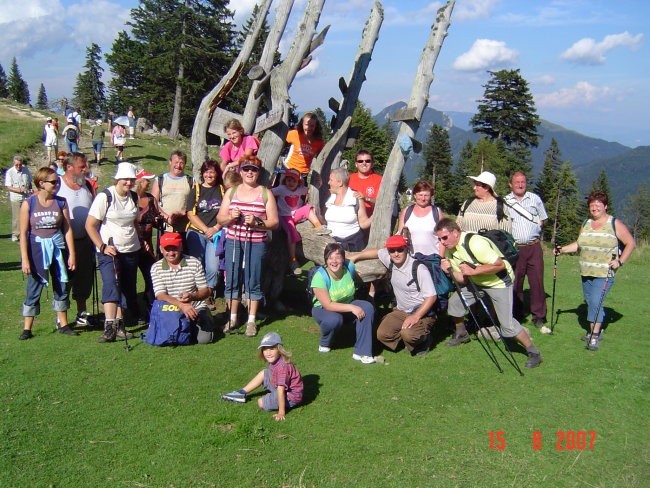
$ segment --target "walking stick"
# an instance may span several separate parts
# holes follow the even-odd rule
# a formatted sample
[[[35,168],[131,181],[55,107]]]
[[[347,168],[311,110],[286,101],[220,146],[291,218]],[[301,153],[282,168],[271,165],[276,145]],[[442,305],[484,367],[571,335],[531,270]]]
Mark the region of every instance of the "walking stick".
[[[557,255],[554,251],[553,278],[552,296],[551,313],[551,319],[550,330],[549,334],[553,334],[555,325],[554,318],[556,285],[557,279]],[[552,243],[554,250],[557,246],[556,238],[557,236],[557,230],[559,210],[560,196],[560,188],[558,185],[558,192],[556,204],[555,218],[552,239]]]
[[[119,268],[117,262],[117,256],[113,256],[113,262],[115,285],[117,290],[120,303],[120,309],[121,307],[122,293],[119,272]],[[129,352],[128,336],[125,328],[124,331],[125,351]],[[113,237],[110,237],[107,244],[114,247]],[[124,320],[124,315],[121,319]]]
[[[480,325],[474,313],[463,294],[462,289],[455,277],[453,270],[450,270],[450,275],[460,299],[465,309],[475,324],[477,329],[474,333],[476,339],[500,373],[504,372],[498,361],[494,352],[493,352],[489,343],[485,337],[485,346],[479,336]]]

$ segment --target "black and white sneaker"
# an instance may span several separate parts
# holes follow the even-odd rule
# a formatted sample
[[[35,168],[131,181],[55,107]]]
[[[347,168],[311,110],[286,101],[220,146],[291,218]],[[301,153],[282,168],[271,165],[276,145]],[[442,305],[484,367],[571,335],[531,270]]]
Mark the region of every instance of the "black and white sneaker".
[[[226,394],[222,395],[221,397],[223,400],[230,401],[238,403],[245,403],[246,401],[246,392],[242,389],[238,390],[236,390]]]

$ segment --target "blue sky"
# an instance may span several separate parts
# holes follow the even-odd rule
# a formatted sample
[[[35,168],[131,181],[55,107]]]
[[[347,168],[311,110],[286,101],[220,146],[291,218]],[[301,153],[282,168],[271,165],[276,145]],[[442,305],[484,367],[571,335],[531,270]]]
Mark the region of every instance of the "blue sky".
[[[629,146],[650,145],[650,124],[646,121],[650,110],[650,58],[647,35],[650,3],[642,0],[548,0],[457,0],[450,29],[435,68],[435,78],[430,91],[430,106],[443,111],[474,112],[490,70],[519,68],[530,86],[538,112],[542,118],[587,135],[620,142]],[[94,41],[108,51],[117,32],[123,29],[131,8],[138,5],[137,0],[24,0],[4,5],[0,13],[0,32],[4,33],[0,51],[0,62],[8,74],[12,56],[16,58],[34,101],[40,82],[44,83],[49,99],[70,95],[77,75],[85,61],[85,47]],[[384,20],[360,98],[375,113],[393,102],[408,99],[419,58],[437,10],[442,3],[423,0],[383,0]],[[348,77],[364,25],[371,8],[372,0],[327,0],[318,26],[332,25],[324,44],[316,53],[314,60],[294,82],[290,94],[301,111],[317,107],[326,108],[329,97],[340,98],[336,82],[340,76]],[[255,1],[251,0],[231,0],[237,23],[246,20]],[[287,36],[301,15],[306,0],[296,0]]]

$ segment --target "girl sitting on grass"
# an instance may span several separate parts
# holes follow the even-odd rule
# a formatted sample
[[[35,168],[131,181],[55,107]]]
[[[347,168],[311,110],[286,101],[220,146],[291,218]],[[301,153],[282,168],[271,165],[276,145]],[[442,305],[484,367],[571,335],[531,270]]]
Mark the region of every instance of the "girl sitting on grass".
[[[258,351],[258,355],[261,360],[268,362],[268,367],[260,372],[243,388],[226,394],[220,397],[224,400],[242,403],[246,403],[246,395],[262,385],[269,392],[258,399],[258,407],[266,411],[278,410],[272,417],[277,421],[284,420],[288,408],[293,408],[302,402],[303,386],[303,381],[299,372],[291,362],[291,354],[283,348],[282,340],[279,334],[272,332],[266,334],[262,339]]]

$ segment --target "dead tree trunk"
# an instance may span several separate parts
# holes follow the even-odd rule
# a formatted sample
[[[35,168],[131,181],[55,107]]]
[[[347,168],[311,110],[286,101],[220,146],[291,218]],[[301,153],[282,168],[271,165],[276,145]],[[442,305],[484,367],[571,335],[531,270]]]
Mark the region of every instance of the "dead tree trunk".
[[[245,41],[239,54],[228,72],[219,82],[203,99],[198,110],[192,130],[191,143],[191,158],[194,176],[198,177],[199,168],[208,155],[207,135],[209,126],[213,113],[218,105],[227,95],[234,86],[252,52],[271,4],[271,0],[262,0],[256,19]]]
[[[407,107],[395,113],[392,120],[401,121],[396,141],[391,151],[375,206],[369,240],[369,248],[381,248],[392,230],[390,224],[399,181],[404,166],[405,158],[411,150],[418,152],[421,148],[421,143],[415,140],[415,135],[420,123],[422,113],[428,104],[429,92],[433,77],[433,69],[439,53],[447,33],[455,1],[451,0],[444,6],[439,9],[429,37],[422,53],[415,78],[411,95]],[[377,261],[367,261],[360,264],[359,270],[365,280],[378,275],[382,272],[383,265]]]
[[[353,64],[353,68],[347,83],[342,76],[339,80],[339,88],[342,94],[342,99],[340,103],[333,97],[329,99],[329,107],[335,113],[331,123],[333,135],[321,152],[312,162],[311,170],[320,175],[323,184],[320,190],[315,187],[310,188],[309,200],[317,209],[321,209],[321,196],[324,200],[328,194],[327,185],[330,169],[339,165],[341,155],[346,146],[354,128],[350,128],[352,116],[358,101],[359,96],[383,20],[383,9],[381,3],[377,0],[374,3],[362,34],[362,38]],[[317,258],[322,261],[322,251],[320,251]]]
[[[288,91],[298,71],[308,65],[311,59],[310,55],[323,41],[328,29],[328,26],[314,39],[316,29],[325,0],[310,0],[307,4],[301,21],[297,28],[297,32],[290,49],[282,63],[271,70],[269,77],[272,119],[266,121],[264,128],[267,129],[262,139],[258,152],[258,156],[263,162],[266,173],[265,178],[273,172],[283,148],[288,127],[288,122],[290,102]],[[260,84],[256,96],[260,96],[266,88],[264,84]],[[255,130],[259,130],[259,120]]]

